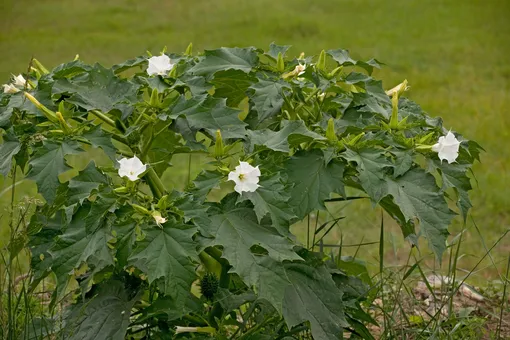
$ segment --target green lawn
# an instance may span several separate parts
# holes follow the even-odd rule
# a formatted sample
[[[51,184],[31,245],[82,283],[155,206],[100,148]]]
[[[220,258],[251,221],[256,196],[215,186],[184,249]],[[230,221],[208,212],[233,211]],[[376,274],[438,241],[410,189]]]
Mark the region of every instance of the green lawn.
[[[356,58],[368,59],[374,57],[387,65],[375,74],[390,88],[407,78],[411,86],[410,96],[429,112],[443,117],[447,126],[463,133],[467,138],[476,140],[487,150],[482,159],[483,163],[474,169],[479,185],[472,195],[474,207],[472,214],[489,244],[510,227],[510,142],[510,61],[510,38],[510,1],[440,0],[419,1],[413,0],[323,0],[319,1],[289,0],[264,0],[244,1],[238,0],[196,1],[47,0],[34,2],[25,0],[3,0],[0,7],[0,82],[7,82],[11,72],[16,74],[26,70],[28,62],[33,55],[49,67],[73,58],[77,54],[87,62],[98,62],[108,65],[142,54],[147,50],[157,53],[165,44],[169,50],[183,51],[191,41],[197,50],[222,46],[268,46],[272,41],[295,46],[291,51],[296,55],[301,52],[317,54],[321,49],[348,48]],[[343,234],[347,243],[357,242],[364,236],[366,241],[378,240],[379,215],[367,204],[360,208],[348,207],[343,226],[332,235],[337,239]],[[469,220],[465,252],[476,256],[463,258],[461,264],[467,267],[475,263],[483,248]],[[510,251],[510,236],[498,248],[497,259],[504,259]],[[363,257],[370,260],[377,253],[372,249]],[[394,235],[395,243],[402,244],[402,236]],[[459,218],[452,230],[460,230]]]

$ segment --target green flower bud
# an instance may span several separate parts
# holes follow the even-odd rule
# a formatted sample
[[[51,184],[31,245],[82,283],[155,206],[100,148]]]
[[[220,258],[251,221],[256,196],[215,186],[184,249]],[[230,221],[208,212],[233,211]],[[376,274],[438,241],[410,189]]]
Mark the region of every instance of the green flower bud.
[[[343,69],[343,66],[340,66],[336,68],[329,73],[328,72],[327,78],[330,79],[332,78],[339,72]]]
[[[129,192],[129,188],[128,188],[124,186],[123,187],[119,187],[114,189],[113,191],[118,194],[124,194]]]
[[[36,59],[34,57],[32,60],[32,63],[35,67],[42,75],[47,74],[50,72]]]
[[[281,52],[279,52],[277,58],[277,69],[279,72],[283,72],[285,68],[285,64],[283,58],[283,56]]]
[[[326,71],[326,54],[324,50],[322,50],[319,56],[319,57],[318,61],[316,65],[317,69],[321,70],[322,71]]]
[[[25,97],[31,101],[44,115],[47,119],[55,123],[59,122],[59,121],[55,113],[56,112],[54,112],[50,110],[38,101],[37,99],[27,92],[24,92]]]
[[[131,204],[131,205],[134,209],[137,212],[144,215],[152,216],[152,215],[146,208],[136,204]]]
[[[222,157],[224,154],[225,153],[223,141],[222,137],[221,132],[222,131],[218,130],[216,132],[216,141],[214,149],[214,153],[213,156],[217,158]]]
[[[193,45],[190,41],[190,44],[188,45],[184,54],[188,56],[192,56],[193,49]]]
[[[56,112],[56,116],[59,122],[60,122],[60,126],[61,126],[63,131],[67,134],[68,134],[72,131],[71,130],[69,126],[60,112]]]
[[[161,104],[159,99],[158,92],[157,88],[154,88],[151,93],[150,101],[149,102],[150,106],[157,107]]]

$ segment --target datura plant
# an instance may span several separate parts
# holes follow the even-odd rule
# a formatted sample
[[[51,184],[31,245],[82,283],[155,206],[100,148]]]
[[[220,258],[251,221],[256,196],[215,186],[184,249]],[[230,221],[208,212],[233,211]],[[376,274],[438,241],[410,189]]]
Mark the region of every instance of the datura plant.
[[[355,61],[345,49],[322,51],[318,57],[287,57],[289,46],[270,45],[267,51],[255,48],[221,48],[194,55],[190,45],[184,54],[163,52],[158,56],[141,56],[109,68],[76,59],[50,70],[33,58],[28,72],[8,80],[0,97],[0,126],[3,130],[0,173],[34,182],[42,199],[30,219],[27,246],[31,252],[32,290],[44,280],[56,283],[51,302],[55,317],[46,324],[45,331],[67,339],[182,338],[278,339],[308,336],[317,339],[337,339],[349,333],[370,339],[366,324],[376,322],[362,309],[369,296],[369,275],[355,275],[342,259],[334,260],[298,242],[289,226],[328,206],[362,196],[381,208],[400,225],[404,237],[414,245],[422,235],[439,260],[445,250],[449,224],[458,212],[464,220],[471,206],[468,193],[471,188],[468,174],[482,147],[443,126],[441,119],[431,117],[405,95],[407,81],[388,91],[370,74],[381,65],[377,60]],[[171,160],[175,154],[188,154],[203,160],[203,170],[182,185],[182,190],[171,189],[162,179],[185,173],[189,162]]]

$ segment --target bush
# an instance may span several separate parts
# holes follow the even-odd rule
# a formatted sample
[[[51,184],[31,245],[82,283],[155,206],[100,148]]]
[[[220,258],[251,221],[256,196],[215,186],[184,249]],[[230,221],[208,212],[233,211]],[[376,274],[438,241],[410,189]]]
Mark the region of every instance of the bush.
[[[23,176],[34,181],[45,202],[38,205],[28,224],[32,290],[47,276],[54,277],[55,287],[49,308],[57,315],[40,327],[70,339],[168,338],[174,333],[181,337],[199,334],[215,338],[283,339],[299,334],[317,339],[336,339],[345,331],[369,339],[365,323],[375,322],[361,307],[369,292],[370,278],[353,270],[347,261],[334,261],[313,250],[317,242],[305,246],[297,242],[288,227],[335,202],[365,198],[380,206],[400,224],[404,237],[414,244],[421,233],[439,259],[445,249],[449,223],[455,214],[446,202],[453,197],[464,219],[470,206],[468,192],[471,188],[467,174],[481,149],[479,145],[443,128],[441,119],[429,117],[416,103],[403,97],[407,81],[387,92],[370,74],[381,65],[377,60],[354,61],[345,49],[322,51],[318,57],[285,58],[289,46],[271,45],[267,52],[254,48],[221,48],[193,57],[190,46],[184,54],[164,53],[156,58],[142,56],[108,68],[75,60],[48,71],[35,59],[28,74],[5,86],[0,99],[0,125],[5,131],[0,149],[2,175]],[[186,173],[188,164],[170,163],[175,154],[199,154],[208,161],[202,172],[181,191],[167,189],[160,177]],[[315,232],[325,234],[338,221],[330,221]],[[58,305],[66,306],[61,313],[54,307]]]

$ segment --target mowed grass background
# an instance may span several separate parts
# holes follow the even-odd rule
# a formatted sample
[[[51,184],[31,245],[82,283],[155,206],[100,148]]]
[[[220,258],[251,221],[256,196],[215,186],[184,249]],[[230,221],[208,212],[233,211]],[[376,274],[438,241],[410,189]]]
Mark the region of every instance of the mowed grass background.
[[[25,72],[31,56],[35,56],[49,68],[70,60],[78,53],[83,61],[111,65],[142,54],[147,50],[157,53],[166,45],[169,51],[182,51],[193,41],[195,51],[223,46],[254,46],[265,48],[272,42],[294,45],[290,54],[318,54],[322,49],[347,48],[354,57],[366,60],[375,57],[387,65],[374,76],[383,80],[386,88],[390,88],[407,78],[412,87],[408,95],[430,113],[444,118],[445,126],[460,132],[467,138],[476,140],[488,151],[482,155],[482,163],[475,167],[472,216],[489,246],[510,226],[510,0],[438,0],[421,1],[413,0],[322,0],[318,1],[290,0],[143,1],[51,0],[32,1],[22,0],[3,0],[0,5],[0,82],[7,82],[11,73]],[[378,241],[380,213],[367,202],[355,202],[342,211],[346,217],[327,239],[328,243],[338,242],[342,236],[345,244]],[[484,248],[470,218],[467,223],[460,266],[469,270],[484,253]],[[394,226],[387,233],[387,260],[391,262],[404,260],[409,249]],[[501,268],[510,251],[510,237],[501,242],[494,256]],[[362,248],[358,256],[370,262],[376,262],[377,246]],[[5,180],[1,198],[2,209],[8,205],[10,194]],[[182,173],[170,173],[165,177],[169,184],[178,182],[184,178]],[[24,182],[17,191],[21,195],[34,191],[33,186]],[[457,233],[462,227],[462,221],[458,217],[450,230]],[[303,240],[306,222],[295,229]],[[480,276],[495,276],[494,270],[482,270]],[[199,170],[198,160],[194,160],[194,174]],[[5,230],[7,226],[3,221],[1,227]]]

